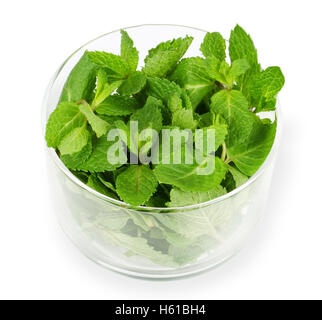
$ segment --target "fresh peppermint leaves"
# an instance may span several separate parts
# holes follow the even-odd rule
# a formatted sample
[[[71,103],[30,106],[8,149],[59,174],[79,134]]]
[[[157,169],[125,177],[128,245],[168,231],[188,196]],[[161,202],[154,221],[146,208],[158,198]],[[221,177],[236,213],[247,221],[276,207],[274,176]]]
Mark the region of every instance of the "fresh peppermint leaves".
[[[54,148],[64,164],[93,189],[109,197],[123,201],[132,206],[183,207],[208,201],[223,195],[246,182],[262,165],[274,142],[277,120],[272,121],[270,112],[275,110],[276,97],[284,84],[284,77],[279,67],[260,68],[257,51],[251,38],[238,24],[231,32],[228,43],[220,33],[216,32],[206,34],[200,46],[200,57],[184,57],[194,39],[188,36],[164,42],[151,49],[145,59],[143,67],[139,69],[139,52],[129,34],[122,29],[120,55],[101,51],[85,52],[68,77],[62,91],[58,104],[48,120],[46,131],[47,146]],[[201,252],[196,243],[207,243],[207,236],[214,236],[214,220],[206,215],[194,217],[189,223],[184,215],[180,221],[169,221],[165,218],[145,220],[129,218],[125,221],[127,227],[130,222],[168,243],[168,250],[162,252],[171,255],[171,261],[180,264],[182,260],[178,243],[182,243],[193,252]],[[193,225],[203,222],[193,241],[188,239]],[[178,135],[185,144],[176,146],[175,139]],[[150,249],[149,244],[141,239],[140,246]],[[180,154],[181,162],[174,161]],[[122,238],[121,243],[130,239]],[[215,141],[209,144],[210,137]],[[165,143],[169,136],[169,144]]]
[[[135,205],[140,205],[145,202],[149,200],[156,190],[158,185],[158,181],[153,173],[151,169],[146,166],[132,165],[119,175],[117,176],[116,183],[116,188],[117,192],[122,200],[128,203]]]
[[[147,57],[145,59],[145,65],[143,71],[147,76],[154,77],[164,77],[171,73],[179,61],[187,51],[193,39],[192,37],[186,36],[188,37],[175,39],[174,40],[161,43],[156,47],[150,50]]]

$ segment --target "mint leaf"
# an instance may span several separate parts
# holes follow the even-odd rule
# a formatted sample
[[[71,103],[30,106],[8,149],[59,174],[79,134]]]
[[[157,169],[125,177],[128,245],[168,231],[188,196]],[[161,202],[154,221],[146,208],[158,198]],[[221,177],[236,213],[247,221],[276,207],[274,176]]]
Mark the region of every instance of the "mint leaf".
[[[50,147],[57,148],[59,144],[63,137],[74,129],[83,125],[85,118],[79,111],[79,106],[73,103],[61,102],[56,108],[49,117],[46,128],[46,136],[47,146]]]
[[[230,91],[226,90],[223,90],[216,93],[211,99],[211,110],[217,114],[220,114],[226,121],[229,129],[228,134],[228,145],[232,145],[240,143],[244,141],[249,135],[252,129],[253,125],[253,114],[249,111],[249,107],[248,102],[241,92],[234,90]]]
[[[252,83],[252,87],[250,91],[253,103],[254,103],[257,112],[264,111],[274,110],[276,102],[276,96],[281,89],[284,85],[285,79],[281,70],[279,67],[269,67],[260,73],[253,79]]]
[[[205,37],[201,45],[200,49],[204,56],[207,57],[215,57],[220,61],[225,60],[226,56],[226,43],[220,33],[216,32],[210,33],[208,32]]]
[[[82,165],[77,168],[79,170],[93,172],[97,172],[112,171],[121,166],[123,163],[116,164],[112,164],[108,162],[107,154],[108,150],[115,142],[108,141],[106,135],[96,139],[95,135],[92,142],[93,148],[92,152],[90,156]]]
[[[81,113],[83,113],[87,119],[93,130],[96,134],[98,138],[106,134],[107,131],[110,126],[107,122],[103,120],[96,115],[94,113],[90,106],[87,104],[81,104],[79,107]]]
[[[121,36],[122,34],[121,41],[121,57],[126,61],[128,65],[129,73],[131,73],[135,72],[138,64],[139,58],[139,54],[137,50],[133,45],[133,41],[125,30],[121,30]]]
[[[147,83],[147,95],[152,96],[163,101],[166,104],[173,95],[176,94],[179,96],[181,95],[181,88],[174,82],[169,81],[168,79],[152,78],[148,78]]]
[[[229,54],[232,62],[238,59],[243,59],[245,58],[248,62],[250,67],[246,73],[239,78],[237,82],[240,90],[243,92],[247,99],[251,98],[250,97],[250,91],[252,79],[260,72],[260,66],[258,62],[257,51],[251,38],[238,24],[231,33],[229,41]]]
[[[172,114],[172,126],[177,127],[181,129],[195,129],[198,125],[198,120],[196,120],[200,118],[195,119],[196,114],[193,112],[189,97],[185,96],[181,93],[182,98],[181,99],[177,92],[170,97],[168,102],[168,106]]]
[[[72,154],[61,155],[60,159],[61,159],[64,164],[70,169],[75,170],[85,162],[90,156],[92,152],[92,137],[93,136],[89,135],[87,143],[80,151]]]
[[[240,186],[245,183],[248,179],[248,177],[242,173],[237,169],[229,165],[228,164],[228,169],[229,171],[232,175],[235,182],[235,186],[236,188]]]
[[[225,85],[230,89],[232,88],[234,84],[239,78],[241,76],[246,73],[246,72],[250,67],[248,61],[245,59],[238,59],[233,61],[230,68],[226,61],[221,61],[214,57],[210,57],[206,59],[205,64],[207,64],[209,77]]]
[[[237,81],[240,76],[246,73],[246,72],[250,67],[249,63],[248,63],[247,59],[238,59],[233,61],[228,74],[227,76],[228,80],[228,84],[232,85],[235,81]]]
[[[138,137],[135,135],[131,135],[130,128],[129,124],[126,124],[124,121],[120,120],[116,120],[114,124],[117,129],[119,129],[119,133],[120,137],[123,142],[133,154],[137,154],[138,150],[136,149],[138,144],[137,141]],[[124,134],[125,132],[125,136]]]
[[[209,57],[205,60],[205,64],[207,69],[207,73],[210,78],[224,84],[227,84],[227,80],[226,75],[227,70],[224,70],[224,66],[225,67],[229,65],[224,61],[221,62],[221,61],[215,57]]]
[[[136,100],[134,98],[123,96],[117,95],[119,94],[115,94],[113,95],[108,97],[94,109],[99,114],[110,116],[123,116],[132,114],[138,108],[138,104]]]
[[[166,205],[167,199],[166,199],[161,195],[155,194],[144,204],[148,207],[165,207]]]
[[[88,130],[87,129],[86,123],[83,123],[85,124],[81,127],[76,128],[70,131],[61,141],[58,147],[59,151],[60,151],[61,155],[72,154],[81,150],[86,146],[90,134]]]
[[[199,125],[200,128],[205,128],[213,125],[214,122],[216,118],[215,114],[212,112],[206,112],[200,116]]]
[[[97,77],[96,92],[95,97],[96,97],[101,93],[104,88],[105,85],[108,84],[108,76],[106,72],[102,69],[99,69],[97,72]]]
[[[129,73],[129,69],[127,64],[122,57],[111,53],[107,53],[102,51],[95,51],[91,52],[87,52],[89,61],[98,67],[104,69],[108,75],[110,77],[118,79],[122,79],[126,77]]]
[[[81,99],[88,101],[92,99],[95,86],[96,76],[96,66],[90,61],[88,56],[88,52],[86,51],[78,62],[74,67],[70,73],[64,86],[60,98],[59,103],[64,102],[75,102]]]
[[[219,185],[214,188],[214,189],[207,192],[188,192],[180,190],[181,189],[174,188],[171,190],[170,197],[171,201],[166,205],[169,207],[182,207],[190,205],[197,204],[209,201],[220,196],[226,194],[226,190],[221,186]]]
[[[156,165],[154,172],[160,184],[161,183],[170,184],[179,188],[184,191],[190,191],[194,192],[203,191],[209,191],[213,189],[220,184],[225,175],[227,168],[223,161],[216,157],[208,156],[203,162],[199,164],[195,162],[195,160],[193,164],[162,164]],[[204,175],[198,174],[198,169],[204,168],[208,164],[211,168],[216,167],[212,174]]]
[[[179,110],[183,109],[183,104],[182,99],[181,99],[179,94],[178,93],[174,93],[169,99],[168,102],[168,106],[171,112],[171,113],[175,113],[177,111],[181,111]]]
[[[172,125],[181,129],[194,129],[197,127],[198,123],[198,121],[194,119],[193,115],[193,111],[190,109],[179,109],[181,110],[177,110],[173,113],[172,120]]]
[[[170,79],[178,84],[186,90],[191,101],[194,110],[202,100],[214,87],[214,83],[209,77],[207,67],[205,63],[205,60],[199,57],[195,57],[193,58],[187,58],[180,61],[180,62],[171,76]]]
[[[126,79],[118,89],[118,93],[122,95],[128,95],[126,96],[134,95],[138,93],[145,87],[146,83],[146,79],[145,75],[141,72],[135,72],[127,79]]]
[[[145,59],[145,66],[142,71],[148,76],[155,77],[163,77],[170,73],[174,68],[178,62],[183,56],[186,52],[194,38],[186,36],[188,37],[175,39],[174,40],[160,43],[157,47],[150,50],[147,57]]]
[[[131,116],[131,120],[134,121],[138,121],[138,128],[140,132],[144,129],[148,128],[152,128],[156,130],[156,131],[160,131],[162,127],[162,118],[161,109],[163,105],[161,101],[153,97],[149,96],[143,108],[139,109]]]
[[[108,123],[113,123],[118,120],[126,121],[126,117],[124,116],[111,116],[97,113],[97,116],[100,117],[100,118]]]
[[[92,103],[92,107],[95,108],[99,105],[109,96],[122,84],[122,81],[116,81],[110,84],[108,83],[106,83],[97,88],[96,94],[93,102]]]
[[[214,136],[215,142],[215,149],[211,151],[217,151],[217,150],[221,144],[222,145],[225,141],[228,131],[227,125],[221,120],[219,116],[217,116],[213,121],[211,125],[207,127],[202,127],[203,132],[203,136],[195,135],[195,141],[197,146],[203,145],[203,150],[207,150],[208,134],[208,129],[214,129],[215,131],[215,138]]]
[[[243,59],[245,58],[248,62],[252,71],[259,71],[259,67],[257,55],[257,51],[251,38],[239,25],[235,25],[237,26],[231,32],[229,42],[229,53],[231,61],[233,62],[238,59]]]
[[[118,199],[115,193],[108,189],[100,180],[95,174],[91,174],[88,179],[87,185],[91,188],[100,193],[109,197],[116,199]]]
[[[116,182],[116,189],[118,194],[122,200],[134,206],[138,206],[144,204],[152,195],[156,190],[158,183],[153,171],[146,166],[141,166],[131,165],[127,170],[123,172],[117,177]]]
[[[113,184],[109,181],[108,182],[106,178],[106,174],[104,175],[103,173],[99,173],[98,175],[97,173],[97,177],[103,185],[112,191],[116,194],[117,193],[115,188]],[[109,171],[108,173],[110,173]]]
[[[246,141],[240,144],[235,145],[229,148],[227,152],[228,156],[228,162],[233,162],[241,172],[248,176],[253,175],[263,163],[271,149],[275,138],[276,128],[276,121],[272,124],[263,124],[258,117],[257,120],[250,135]]]

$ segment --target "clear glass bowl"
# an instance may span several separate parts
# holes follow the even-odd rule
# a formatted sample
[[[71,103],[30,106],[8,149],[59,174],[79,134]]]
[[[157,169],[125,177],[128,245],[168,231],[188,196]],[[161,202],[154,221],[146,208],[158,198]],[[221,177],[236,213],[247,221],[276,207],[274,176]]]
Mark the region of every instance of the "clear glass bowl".
[[[181,277],[196,274],[219,265],[231,257],[242,248],[260,219],[268,194],[277,146],[280,134],[280,115],[277,107],[278,124],[276,138],[271,151],[263,165],[245,184],[225,195],[205,203],[179,208],[152,208],[140,207],[134,210],[124,203],[100,194],[77,179],[63,164],[53,149],[46,148],[48,155],[48,170],[54,205],[60,224],[65,232],[73,242],[88,258],[107,268],[131,276],[160,279]],[[103,50],[118,54],[120,46],[120,31],[114,31],[88,42],[69,57],[55,74],[49,85],[45,95],[43,107],[43,126],[44,130],[49,116],[56,106],[63,86],[71,70],[85,50]],[[191,56],[200,55],[199,48],[206,32],[198,29],[173,25],[142,25],[127,29],[140,53],[140,66],[149,49],[162,41],[189,35],[193,36],[194,40],[186,55]]]

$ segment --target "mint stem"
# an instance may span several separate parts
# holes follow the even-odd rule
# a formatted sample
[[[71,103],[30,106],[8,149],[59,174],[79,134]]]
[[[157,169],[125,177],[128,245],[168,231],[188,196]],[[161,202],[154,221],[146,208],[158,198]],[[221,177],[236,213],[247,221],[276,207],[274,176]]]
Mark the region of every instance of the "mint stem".
[[[227,153],[227,149],[225,141],[222,145],[222,151],[221,158],[224,162],[225,161]]]
[[[90,105],[87,103],[88,102],[83,99],[81,99],[75,102],[75,103],[79,105],[80,104],[82,104],[86,106]]]

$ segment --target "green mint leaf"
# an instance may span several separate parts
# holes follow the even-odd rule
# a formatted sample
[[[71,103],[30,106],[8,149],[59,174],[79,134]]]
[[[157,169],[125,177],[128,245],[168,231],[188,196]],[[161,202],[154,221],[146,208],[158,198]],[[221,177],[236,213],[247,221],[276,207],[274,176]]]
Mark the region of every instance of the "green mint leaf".
[[[85,147],[88,142],[88,139],[90,134],[85,123],[82,127],[79,127],[74,129],[67,134],[61,141],[58,147],[59,151],[60,151],[61,155],[72,154],[80,151]]]
[[[100,117],[100,118],[108,123],[113,123],[118,120],[126,121],[126,117],[124,116],[110,116],[102,114],[97,113],[97,116]],[[96,112],[98,111],[96,110],[95,110]]]
[[[86,145],[78,152],[71,154],[61,155],[60,159],[61,159],[64,164],[70,169],[75,170],[77,170],[79,166],[81,166],[90,156],[92,152],[92,138],[90,134]]]
[[[257,75],[253,80],[251,90],[250,90],[252,101],[256,107],[256,112],[274,110],[275,105],[276,101],[276,96],[281,89],[284,85],[285,81],[284,75],[279,67],[269,67]]]
[[[170,193],[170,197],[171,201],[166,205],[169,207],[182,207],[190,205],[197,204],[209,201],[222,195],[226,194],[226,190],[220,185],[219,185],[214,188],[214,189],[207,192],[188,192],[175,188],[172,189]]]
[[[205,62],[208,68],[209,77],[221,83],[226,85],[230,90],[233,85],[239,78],[242,75],[249,69],[249,62],[245,59],[238,59],[232,62],[231,68],[226,61],[220,62],[217,58],[213,57],[208,57]]]
[[[102,173],[98,173],[100,174],[97,174],[97,177],[104,185],[106,187],[115,193],[117,193],[115,188],[112,182],[108,181],[107,177],[106,179],[106,174]],[[110,173],[112,172],[107,172]]]
[[[204,56],[207,57],[214,57],[221,61],[225,60],[226,56],[226,43],[220,33],[216,32],[210,33],[208,32],[205,37],[201,45],[200,49]]]
[[[121,30],[121,36],[122,34],[121,41],[121,57],[126,61],[128,65],[129,71],[131,73],[135,72],[138,64],[139,58],[139,54],[137,50],[134,46],[133,41],[125,30]]]
[[[222,90],[214,94],[214,95],[211,99],[211,104],[210,108],[214,113],[219,114],[226,120],[228,127],[228,145],[232,145],[237,144],[244,141],[249,135],[252,129],[253,125],[253,113],[250,112],[248,102],[241,92],[234,90],[230,91],[226,90]]]
[[[90,106],[87,104],[81,104],[79,107],[81,113],[84,114],[93,130],[96,134],[98,138],[106,134],[110,125],[105,121],[100,118],[96,115],[94,113]]]
[[[122,81],[116,81],[110,84],[109,83],[105,83],[105,84],[100,86],[100,88],[97,88],[96,94],[93,102],[92,105],[95,108],[99,105],[109,96],[122,84]]]
[[[140,92],[145,87],[146,83],[146,79],[145,75],[141,72],[135,72],[131,75],[130,75],[128,79],[126,79],[118,89],[118,93],[122,95],[129,96],[134,95]]]
[[[115,94],[108,97],[94,109],[99,114],[105,115],[108,116],[123,116],[132,114],[134,112],[138,109],[138,105],[137,101],[133,98],[125,96],[121,96],[117,94]]]
[[[87,186],[102,194],[115,199],[119,199],[118,198],[115,193],[108,189],[95,174],[91,174],[88,179]]]
[[[242,173],[248,176],[252,175],[257,171],[264,161],[270,151],[273,144],[275,138],[276,128],[276,121],[272,124],[263,124],[257,117],[257,120],[250,135],[246,141],[240,144],[235,145],[227,149],[228,159],[229,162],[233,162]]]
[[[172,97],[176,93],[179,97],[181,94],[181,88],[174,82],[169,81],[168,79],[152,78],[148,78],[147,83],[147,95],[152,96],[158,99],[163,101],[163,103],[167,104],[171,96]]]
[[[260,66],[258,62],[257,51],[251,38],[241,27],[237,25],[231,33],[229,41],[229,54],[232,62],[238,59],[247,59],[250,67],[246,73],[240,77],[237,82],[241,91],[243,92],[247,99],[249,99],[250,93],[249,93],[251,86],[252,79],[260,72]]]
[[[124,164],[122,163],[116,164],[112,164],[108,162],[107,154],[108,150],[114,143],[113,141],[108,141],[106,135],[99,138],[94,136],[92,143],[92,152],[89,158],[81,165],[76,169],[91,172],[96,172],[113,171],[117,168]]]
[[[183,107],[186,109],[193,109],[193,106],[190,98],[187,93],[184,89],[181,89],[181,98],[183,103]]]
[[[229,42],[229,53],[231,61],[233,62],[238,59],[246,59],[249,64],[251,69],[255,71],[255,70],[259,71],[259,68],[257,55],[257,51],[251,38],[238,24],[231,32]]]
[[[202,127],[203,133],[202,137],[198,135],[195,135],[195,141],[197,145],[203,145],[203,150],[206,151],[207,149],[207,145],[208,139],[207,130],[210,129],[214,129],[215,131],[215,138],[214,136],[215,142],[215,150],[211,150],[210,152],[218,151],[217,150],[221,144],[222,145],[225,141],[228,131],[227,125],[221,120],[219,116],[218,115],[215,119],[214,117],[212,124],[207,127]],[[202,139],[202,141],[199,140]]]
[[[209,191],[213,189],[220,184],[226,173],[227,167],[224,162],[220,159],[216,157],[212,156],[208,156],[201,164],[195,163],[195,160],[193,164],[162,164],[156,165],[154,172],[160,184],[161,183],[170,184],[179,188],[184,191],[190,191],[194,192],[203,191]],[[212,174],[204,175],[198,174],[198,169],[204,168],[207,164],[211,167],[216,167]]]
[[[194,38],[186,36],[188,37],[175,39],[174,40],[160,43],[158,46],[150,50],[147,57],[145,59],[145,66],[142,71],[148,76],[155,77],[164,77],[168,74],[174,69],[176,65],[186,52]]]
[[[205,64],[207,69],[208,76],[212,79],[224,84],[228,83],[227,82],[226,75],[221,73],[220,68],[222,71],[221,65],[225,65],[227,64],[225,61],[221,62],[220,60],[215,57],[209,57],[205,60]]]
[[[181,129],[195,129],[198,125],[198,121],[194,119],[193,112],[193,110],[189,109],[182,109],[174,112],[172,116],[172,125]]]
[[[64,102],[75,102],[82,99],[89,101],[93,98],[93,92],[95,87],[96,75],[96,68],[94,64],[90,62],[87,50],[83,55],[79,61],[74,67],[70,73],[64,86],[60,98],[59,103]]]
[[[209,78],[207,67],[204,59],[197,57],[192,58],[188,58],[181,60],[173,73],[170,77],[171,80],[174,81],[186,90],[191,101],[194,110],[202,100],[214,87],[213,80]]]
[[[228,164],[228,169],[229,171],[232,175],[235,182],[235,186],[236,188],[240,186],[245,183],[248,179],[248,177],[242,173],[237,169],[229,165]]]
[[[102,69],[99,69],[97,72],[97,77],[96,92],[95,97],[97,97],[102,91],[104,87],[108,82],[108,76],[106,72]]]
[[[212,126],[215,121],[216,117],[214,113],[212,112],[206,112],[200,116],[199,125],[200,128],[204,128]]]
[[[152,195],[156,191],[158,183],[157,179],[154,175],[153,171],[146,166],[131,165],[127,170],[123,172],[117,177],[116,182],[116,189],[118,194],[122,200],[134,206],[143,205]]]
[[[139,132],[147,128],[152,128],[159,132],[161,130],[162,126],[162,117],[161,110],[163,106],[162,102],[159,100],[153,97],[149,96],[143,108],[139,109],[131,116],[131,120],[134,121],[138,121],[138,126]]]
[[[63,137],[74,129],[83,125],[85,118],[79,111],[79,106],[73,103],[61,102],[56,108],[49,117],[46,128],[46,136],[47,146],[50,147],[57,148],[59,144]]]
[[[229,84],[231,85],[242,75],[251,67],[246,59],[238,59],[233,61],[227,76]]]
[[[116,120],[114,124],[116,128],[120,130],[120,137],[123,142],[128,148],[132,153],[137,154],[137,149],[136,151],[137,144],[136,140],[138,137],[133,135],[133,133],[131,136],[130,127],[130,126],[126,124],[123,120]],[[125,137],[124,135],[123,133],[125,133]]]
[[[220,64],[219,68],[219,72],[225,76],[226,79],[228,74],[229,74],[230,68],[229,64],[225,61],[222,61]]]
[[[179,110],[183,109],[183,103],[181,97],[180,99],[180,94],[176,93],[169,98],[168,102],[168,106],[171,112],[171,113],[175,113],[177,111],[181,111]]]
[[[148,207],[160,207],[158,208],[166,207],[166,203],[168,200],[163,195],[155,194],[144,204]]]
[[[168,106],[172,114],[172,125],[173,127],[177,127],[181,129],[195,129],[198,125],[198,120],[194,119],[194,113],[188,97],[181,99],[177,92],[170,97],[170,98],[168,102]],[[187,105],[187,101],[189,101],[188,104],[188,109],[184,108],[183,105]],[[185,103],[183,103],[183,100],[185,100]],[[183,96],[182,93],[181,96]]]
[[[127,77],[129,73],[128,65],[127,64],[122,57],[111,53],[107,53],[102,51],[93,51],[87,53],[88,55],[88,59],[89,59],[91,63],[95,64],[97,67],[102,68],[105,70],[109,77],[112,77],[118,79],[123,79]]]

